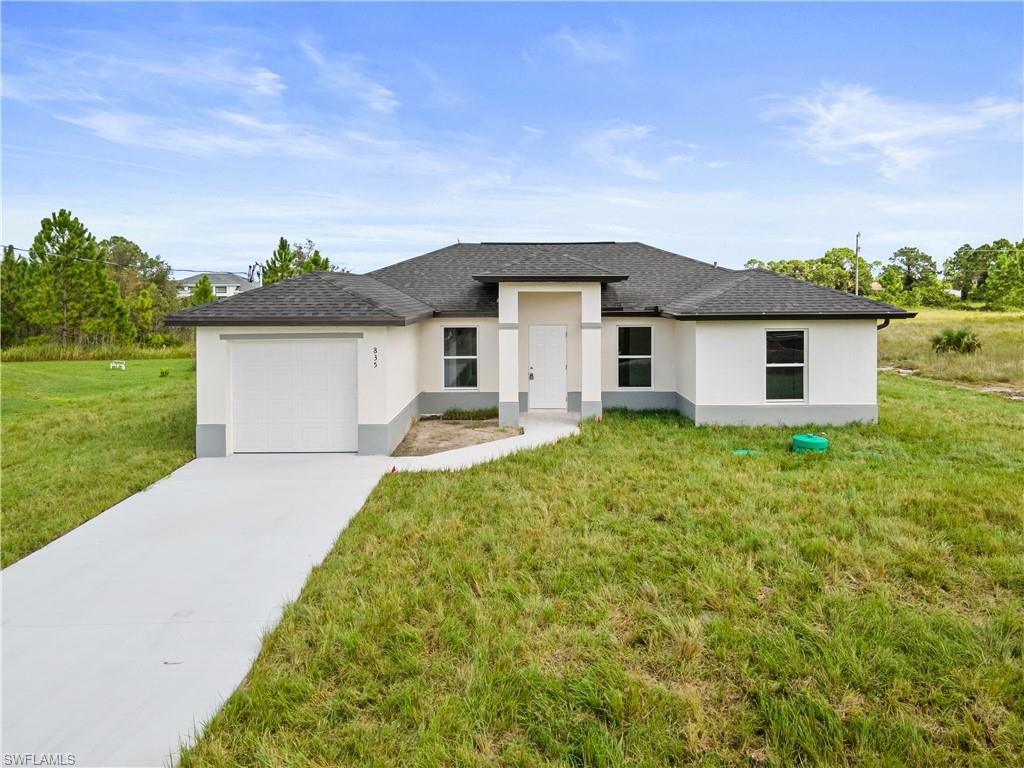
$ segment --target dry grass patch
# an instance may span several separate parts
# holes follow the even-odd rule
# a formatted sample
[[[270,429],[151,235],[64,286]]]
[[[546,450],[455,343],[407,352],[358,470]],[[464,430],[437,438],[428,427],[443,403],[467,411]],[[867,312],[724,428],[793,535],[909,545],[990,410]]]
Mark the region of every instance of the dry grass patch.
[[[975,385],[1004,384],[1012,392],[1024,392],[1024,313],[952,310],[922,308],[915,319],[896,321],[878,333],[878,353],[879,365],[913,370],[926,377]],[[972,354],[945,353],[939,354],[932,351],[931,338],[942,330],[963,327],[974,329],[982,343],[982,349]]]

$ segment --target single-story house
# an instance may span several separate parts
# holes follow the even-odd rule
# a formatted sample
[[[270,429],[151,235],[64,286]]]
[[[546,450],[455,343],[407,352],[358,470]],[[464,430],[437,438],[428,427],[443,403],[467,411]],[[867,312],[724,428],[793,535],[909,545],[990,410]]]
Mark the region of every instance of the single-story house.
[[[236,274],[227,272],[210,272],[196,274],[178,281],[178,297],[186,297],[191,295],[200,279],[205,276],[209,279],[216,298],[224,298],[259,287],[258,285]]]
[[[589,420],[608,407],[676,410],[698,424],[771,425],[832,424],[876,421],[876,333],[892,319],[915,316],[903,309],[758,269],[730,270],[636,242],[492,243],[458,243],[366,274],[314,272],[170,315],[166,323],[197,328],[197,455],[216,456],[244,452],[327,452],[390,453],[419,415],[459,408],[497,407],[501,424],[515,425],[524,411],[559,408]]]

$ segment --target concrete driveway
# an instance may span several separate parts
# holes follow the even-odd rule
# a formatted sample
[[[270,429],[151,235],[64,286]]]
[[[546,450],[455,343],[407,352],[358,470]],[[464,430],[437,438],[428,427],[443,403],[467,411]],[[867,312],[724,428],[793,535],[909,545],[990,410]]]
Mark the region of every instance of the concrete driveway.
[[[283,604],[296,598],[311,568],[320,562],[388,466],[388,459],[324,454],[252,455],[196,460],[3,571],[3,753],[72,754],[78,766],[151,766],[166,763],[179,742],[204,723],[242,680],[258,650],[262,633],[278,621]]]
[[[158,766],[173,760],[179,743],[196,733],[243,679],[260,647],[261,635],[278,621],[283,604],[296,598],[312,567],[320,562],[382,475],[396,465],[401,470],[462,468],[561,438],[578,430],[573,419],[560,414],[523,417],[524,435],[427,457],[398,459],[331,454],[247,455],[195,460],[144,491],[129,498],[2,572],[2,753],[31,753],[52,761],[70,754],[76,766]]]

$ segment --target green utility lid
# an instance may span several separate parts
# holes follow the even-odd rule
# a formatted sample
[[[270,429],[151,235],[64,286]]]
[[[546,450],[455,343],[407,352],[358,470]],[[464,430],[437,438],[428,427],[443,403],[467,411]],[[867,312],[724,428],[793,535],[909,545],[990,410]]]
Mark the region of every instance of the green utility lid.
[[[823,453],[827,452],[829,443],[828,439],[820,436],[809,434],[799,434],[792,437],[792,451],[795,453]]]

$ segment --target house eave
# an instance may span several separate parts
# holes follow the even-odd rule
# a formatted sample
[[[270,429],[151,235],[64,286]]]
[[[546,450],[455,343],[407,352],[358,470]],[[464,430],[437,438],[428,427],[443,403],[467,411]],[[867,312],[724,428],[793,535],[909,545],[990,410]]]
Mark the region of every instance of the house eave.
[[[908,319],[916,317],[917,313],[904,311],[896,312],[875,311],[869,312],[789,312],[745,313],[716,313],[712,314],[692,313],[659,313],[663,317],[679,320],[696,320],[705,321],[728,320],[758,320],[762,319],[785,320],[806,320],[810,319],[831,320],[878,319],[882,318],[893,319]]]
[[[474,280],[487,284],[492,284],[506,282],[597,282],[602,284],[627,280],[629,275],[540,275],[535,274],[513,275],[493,275],[483,274],[471,276]]]
[[[313,317],[291,317],[287,316],[267,318],[209,318],[169,317],[165,319],[165,324],[170,326],[185,327],[230,326],[398,326],[408,326],[433,317],[434,312],[411,318],[371,319],[359,319],[348,317],[327,316]]]

